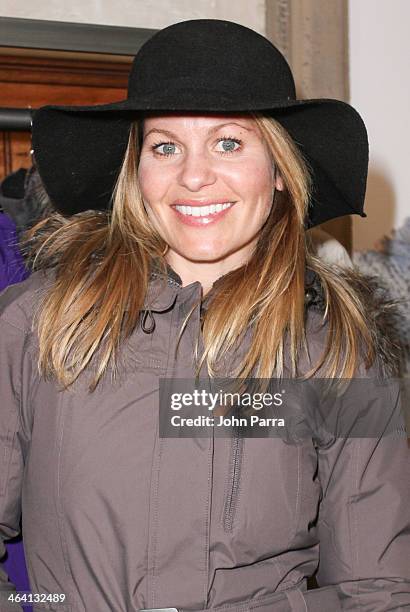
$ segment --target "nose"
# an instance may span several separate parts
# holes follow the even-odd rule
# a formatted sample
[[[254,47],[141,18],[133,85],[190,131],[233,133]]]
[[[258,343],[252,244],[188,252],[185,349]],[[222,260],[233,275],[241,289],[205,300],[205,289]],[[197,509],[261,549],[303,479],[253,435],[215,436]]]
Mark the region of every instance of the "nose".
[[[216,172],[213,164],[213,160],[209,159],[205,153],[201,150],[195,151],[192,150],[185,155],[181,165],[179,176],[179,181],[180,185],[191,191],[195,192],[200,190],[204,187],[214,184],[216,180]]]

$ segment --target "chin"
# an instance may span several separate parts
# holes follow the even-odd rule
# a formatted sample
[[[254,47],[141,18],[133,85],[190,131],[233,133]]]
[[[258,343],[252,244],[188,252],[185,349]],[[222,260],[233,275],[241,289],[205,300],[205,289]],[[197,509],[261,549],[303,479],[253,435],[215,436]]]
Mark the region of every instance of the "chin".
[[[185,244],[185,248],[177,251],[183,257],[188,260],[195,262],[211,262],[223,259],[229,254],[227,252],[218,250],[200,249],[197,248],[187,249]]]

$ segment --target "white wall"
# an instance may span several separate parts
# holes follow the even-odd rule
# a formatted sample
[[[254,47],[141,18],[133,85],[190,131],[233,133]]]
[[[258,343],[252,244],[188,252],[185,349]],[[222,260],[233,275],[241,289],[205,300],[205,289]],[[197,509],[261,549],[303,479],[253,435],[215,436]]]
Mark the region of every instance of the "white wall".
[[[356,250],[371,248],[385,234],[389,235],[392,229],[400,227],[406,216],[410,216],[410,10],[410,0],[349,0],[350,103],[357,109],[365,121],[369,134],[370,162],[365,211],[369,216],[365,219],[353,216],[353,245]]]
[[[120,0],[116,2],[112,0],[69,0],[65,2],[61,0],[35,0],[31,2],[27,0],[0,0],[0,16],[7,17],[26,18],[98,24],[135,27],[142,27],[158,29],[183,20],[198,18],[214,18],[235,21],[254,29],[263,34],[265,30],[265,0]]]

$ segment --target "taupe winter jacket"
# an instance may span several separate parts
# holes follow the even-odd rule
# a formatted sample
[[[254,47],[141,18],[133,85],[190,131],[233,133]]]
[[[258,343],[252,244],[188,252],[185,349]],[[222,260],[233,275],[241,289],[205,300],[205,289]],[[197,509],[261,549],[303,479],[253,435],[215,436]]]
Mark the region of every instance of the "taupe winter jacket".
[[[141,609],[174,608],[181,612],[206,609],[223,612],[284,612],[356,610],[373,612],[410,610],[410,484],[409,454],[405,432],[370,438],[335,437],[330,443],[307,437],[295,445],[278,438],[221,437],[161,438],[158,433],[158,386],[160,377],[193,377],[193,344],[200,330],[200,308],[198,304],[183,334],[175,361],[173,357],[178,330],[190,307],[200,299],[200,282],[182,287],[178,276],[170,269],[165,288],[153,272],[146,300],[146,314],[123,350],[124,371],[120,383],[106,380],[90,395],[87,380],[80,379],[67,391],[59,392],[56,383],[39,378],[36,367],[36,334],[30,329],[33,313],[51,278],[40,271],[0,293],[0,559],[6,550],[3,541],[18,535],[21,512],[24,544],[32,594],[65,594],[65,603],[34,606],[34,611],[77,612],[136,612]],[[307,307],[309,345],[313,361],[323,347],[324,335],[317,309]],[[17,608],[7,607],[7,597],[14,589],[2,570],[0,577],[1,612]],[[318,589],[307,589],[306,578],[316,572]]]

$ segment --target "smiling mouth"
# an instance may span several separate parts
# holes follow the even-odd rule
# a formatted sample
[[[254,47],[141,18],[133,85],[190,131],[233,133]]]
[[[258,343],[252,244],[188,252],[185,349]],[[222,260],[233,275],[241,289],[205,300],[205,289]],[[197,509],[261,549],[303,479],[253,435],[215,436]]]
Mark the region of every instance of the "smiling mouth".
[[[233,206],[234,202],[228,203],[218,203],[209,205],[201,206],[175,205],[174,208],[180,213],[185,216],[200,217],[208,217],[219,213]]]

